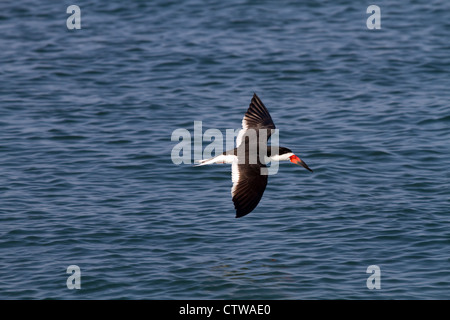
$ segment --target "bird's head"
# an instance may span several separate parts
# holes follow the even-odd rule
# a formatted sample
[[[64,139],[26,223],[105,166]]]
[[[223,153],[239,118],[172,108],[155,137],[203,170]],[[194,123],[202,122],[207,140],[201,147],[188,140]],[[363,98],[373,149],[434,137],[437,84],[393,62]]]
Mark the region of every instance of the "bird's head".
[[[307,164],[296,155],[289,149],[284,147],[280,147],[279,150],[279,160],[288,160],[293,163],[299,165],[303,166],[303,167],[311,172],[313,172],[313,170],[309,168]]]

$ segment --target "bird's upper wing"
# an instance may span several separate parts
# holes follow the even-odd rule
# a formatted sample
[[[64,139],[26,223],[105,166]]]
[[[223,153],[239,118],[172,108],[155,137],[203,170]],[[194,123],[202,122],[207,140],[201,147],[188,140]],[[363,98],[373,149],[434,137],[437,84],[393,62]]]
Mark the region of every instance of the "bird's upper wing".
[[[262,197],[266,187],[269,176],[261,174],[261,168],[265,166],[261,164],[239,164],[236,159],[232,164],[232,176],[233,186],[231,191],[234,204],[236,211],[236,218],[244,216],[253,211],[258,204]]]
[[[258,135],[260,129],[267,129],[267,138],[268,140],[274,128],[275,130],[275,126],[271,117],[267,109],[259,98],[256,94],[254,94],[248,109],[243,118],[242,123],[242,129],[239,133],[236,140],[236,145],[239,146],[242,142],[243,137],[246,133],[247,129],[255,129]]]

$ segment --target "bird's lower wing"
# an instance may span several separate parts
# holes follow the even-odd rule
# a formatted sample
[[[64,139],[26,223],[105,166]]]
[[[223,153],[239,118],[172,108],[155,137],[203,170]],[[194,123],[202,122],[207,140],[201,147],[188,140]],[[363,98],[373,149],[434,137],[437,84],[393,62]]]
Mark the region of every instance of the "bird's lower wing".
[[[236,218],[244,216],[253,211],[260,201],[262,197],[266,187],[268,179],[268,175],[261,175],[261,168],[264,166],[260,164],[239,164],[236,159],[232,165],[232,176],[233,186],[231,191],[236,213]]]

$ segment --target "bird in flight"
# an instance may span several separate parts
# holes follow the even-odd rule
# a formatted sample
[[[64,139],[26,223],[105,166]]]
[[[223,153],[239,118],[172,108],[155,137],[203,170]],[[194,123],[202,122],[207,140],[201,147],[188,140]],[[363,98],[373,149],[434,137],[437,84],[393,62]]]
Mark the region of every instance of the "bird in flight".
[[[267,184],[268,178],[268,174],[263,174],[261,169],[266,168],[265,164],[269,161],[288,161],[302,166],[308,170],[313,172],[304,161],[297,156],[288,148],[275,146],[267,147],[267,142],[275,127],[272,119],[267,109],[258,96],[254,94],[242,121],[242,127],[236,139],[236,148],[226,151],[219,155],[209,159],[200,160],[197,165],[206,165],[216,163],[226,163],[232,165],[232,179],[233,185],[231,190],[232,198],[236,212],[236,218],[242,217],[253,211],[261,200]],[[259,156],[261,148],[265,154],[263,158]],[[250,135],[251,130],[257,134]],[[259,138],[262,134],[263,139]],[[266,135],[268,139],[264,139]]]

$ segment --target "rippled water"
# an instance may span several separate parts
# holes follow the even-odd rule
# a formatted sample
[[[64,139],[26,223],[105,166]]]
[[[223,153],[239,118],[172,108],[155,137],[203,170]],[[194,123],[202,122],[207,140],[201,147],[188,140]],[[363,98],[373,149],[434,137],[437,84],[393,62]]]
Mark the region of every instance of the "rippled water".
[[[367,30],[367,5],[348,1],[321,1],[305,4],[299,1],[172,1],[76,1],[81,10],[81,30],[66,29],[67,9],[74,2],[30,1],[0,2],[0,299],[450,299],[450,219],[449,215],[450,119],[450,1],[376,1],[381,10],[381,30]],[[172,164],[170,153],[176,142],[171,141],[172,131],[180,127],[193,131],[194,121],[203,121],[203,128],[237,129],[255,91],[269,109],[280,133],[280,142],[302,157],[314,171],[313,175],[297,165],[282,164],[278,174],[270,177],[263,199],[253,213],[236,220],[230,193],[231,181],[229,165],[197,166]],[[66,267],[75,264],[81,268],[81,290],[68,290]],[[381,270],[381,290],[366,288],[368,265],[378,265]]]

